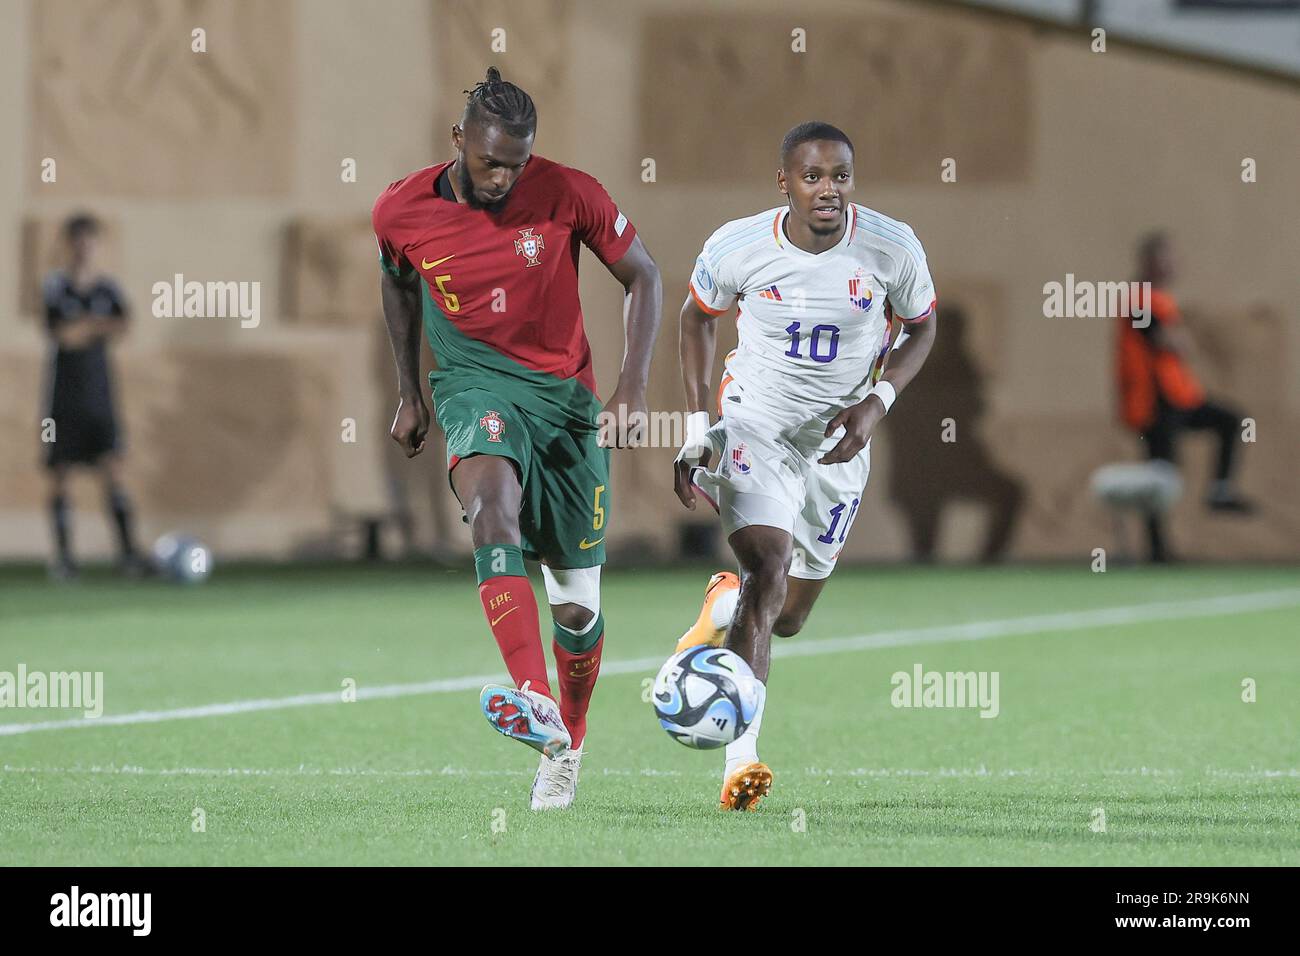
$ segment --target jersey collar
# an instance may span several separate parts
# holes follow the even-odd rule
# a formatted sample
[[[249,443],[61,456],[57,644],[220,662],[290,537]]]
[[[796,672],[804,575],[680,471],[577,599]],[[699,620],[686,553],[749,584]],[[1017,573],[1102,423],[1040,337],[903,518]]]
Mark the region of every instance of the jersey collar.
[[[845,247],[851,242],[855,231],[857,214],[855,205],[850,203],[848,207],[848,221],[842,237],[837,244],[821,253],[811,253],[796,246],[784,235],[784,224],[789,212],[789,206],[781,208],[774,219],[773,230],[774,239],[778,247],[784,251],[796,257],[815,259],[836,252]]]
[[[435,176],[433,186],[433,194],[440,199],[456,203],[457,201],[450,182],[450,171],[455,161],[446,163],[441,171]]]

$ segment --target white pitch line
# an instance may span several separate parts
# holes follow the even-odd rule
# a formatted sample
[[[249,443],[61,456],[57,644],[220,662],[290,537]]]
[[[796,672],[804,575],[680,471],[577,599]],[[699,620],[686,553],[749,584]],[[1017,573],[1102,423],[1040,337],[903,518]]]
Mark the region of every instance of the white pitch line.
[[[147,768],[136,765],[97,765],[66,767],[33,767],[2,764],[0,772],[21,775],[99,775],[145,777],[204,776],[231,777],[379,777],[383,778],[434,777],[528,777],[536,772],[530,769],[467,768],[448,765],[440,768],[394,769],[368,768],[313,768],[302,766],[285,768],[193,767]],[[982,765],[978,767],[943,767],[930,769],[886,767],[828,768],[811,767],[782,771],[817,778],[987,778],[1010,779],[1028,777],[1056,778],[1135,777],[1165,778],[1198,776],[1241,779],[1300,779],[1300,768],[1233,770],[1209,767],[1197,770],[1138,767],[1095,770],[1026,768],[990,769]],[[605,767],[589,771],[608,777],[716,777],[715,768],[692,772],[655,768],[623,768]]]
[[[983,640],[993,638],[1138,623],[1237,614],[1300,606],[1300,588],[1151,603],[877,632],[871,634],[816,640],[775,641],[771,652],[774,658],[790,658],[942,642]],[[164,710],[151,710],[88,718],[0,724],[0,737],[42,731],[151,723],[342,703],[341,690],[282,697],[244,700]],[[508,681],[507,674],[495,673],[429,681],[358,688],[355,693],[357,701],[476,690],[487,684]],[[601,663],[602,675],[654,672],[664,663],[662,656]]]

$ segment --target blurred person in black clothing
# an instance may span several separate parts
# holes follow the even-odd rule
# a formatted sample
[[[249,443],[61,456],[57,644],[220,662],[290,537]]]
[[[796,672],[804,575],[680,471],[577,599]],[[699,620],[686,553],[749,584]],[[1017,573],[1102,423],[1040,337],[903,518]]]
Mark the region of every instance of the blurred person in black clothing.
[[[81,214],[68,219],[63,230],[69,253],[67,268],[50,272],[43,284],[44,308],[52,347],[47,386],[47,417],[54,422],[53,440],[47,444],[46,463],[50,477],[50,509],[56,552],[52,573],[61,580],[75,576],[77,567],[72,555],[67,484],[72,465],[89,465],[98,472],[116,533],[122,570],[132,574],[147,569],[134,544],[131,506],[121,481],[121,437],[115,412],[108,343],[125,333],[128,320],[126,303],[117,283],[94,268],[100,225],[92,216]]]

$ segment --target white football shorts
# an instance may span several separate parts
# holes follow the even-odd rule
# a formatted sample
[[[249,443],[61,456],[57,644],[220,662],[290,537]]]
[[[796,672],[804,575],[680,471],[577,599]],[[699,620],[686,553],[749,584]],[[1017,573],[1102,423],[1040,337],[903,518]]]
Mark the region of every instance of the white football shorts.
[[[836,445],[843,430],[826,439],[812,414],[790,406],[779,411],[758,402],[735,378],[725,383],[720,393],[721,416],[707,434],[713,449],[708,469],[696,469],[693,480],[718,510],[726,537],[749,525],[773,526],[793,535],[792,577],[822,580],[831,574],[857,513],[870,472],[870,443],[848,463],[822,465],[816,460]]]

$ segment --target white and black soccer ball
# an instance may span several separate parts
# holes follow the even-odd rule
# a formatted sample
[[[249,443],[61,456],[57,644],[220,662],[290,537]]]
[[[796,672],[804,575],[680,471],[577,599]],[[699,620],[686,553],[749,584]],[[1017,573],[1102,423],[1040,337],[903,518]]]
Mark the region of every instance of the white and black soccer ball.
[[[212,572],[212,556],[209,548],[198,539],[187,534],[173,532],[164,535],[158,539],[153,548],[154,565],[158,573],[164,577],[183,583],[199,583],[206,580]]]
[[[689,747],[700,749],[715,749],[737,740],[753,720],[760,704],[759,682],[746,662],[732,650],[704,645],[689,648],[673,655],[659,671],[653,686],[653,704],[661,725],[673,739]]]

